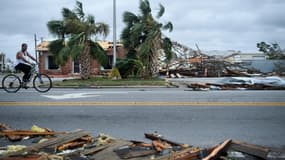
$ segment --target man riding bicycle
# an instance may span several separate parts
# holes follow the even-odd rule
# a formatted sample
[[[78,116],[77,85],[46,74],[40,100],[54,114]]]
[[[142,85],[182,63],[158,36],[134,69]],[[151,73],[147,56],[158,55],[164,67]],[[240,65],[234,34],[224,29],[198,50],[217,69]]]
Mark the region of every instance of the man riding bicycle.
[[[27,83],[29,82],[31,75],[31,71],[33,63],[32,63],[28,60],[31,59],[37,63],[38,63],[36,59],[31,55],[27,52],[27,47],[28,47],[26,43],[23,43],[21,47],[21,51],[17,52],[16,57],[17,63],[15,67],[16,70],[19,70],[23,72],[24,74],[23,79],[22,77],[23,83],[23,87],[26,88],[27,88]]]

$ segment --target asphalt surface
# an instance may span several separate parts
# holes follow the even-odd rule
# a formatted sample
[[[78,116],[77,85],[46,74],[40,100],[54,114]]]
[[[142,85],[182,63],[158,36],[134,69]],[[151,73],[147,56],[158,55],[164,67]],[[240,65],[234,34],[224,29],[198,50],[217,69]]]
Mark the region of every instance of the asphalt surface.
[[[8,94],[0,89],[0,123],[5,123],[19,129],[28,129],[35,124],[42,127],[50,128],[56,131],[71,131],[79,128],[89,131],[95,135],[99,133],[106,133],[118,138],[144,140],[143,133],[157,131],[172,140],[186,143],[197,146],[211,146],[229,138],[272,147],[285,147],[285,101],[284,99],[285,91],[188,91],[187,89],[145,88],[134,88],[132,89],[52,89],[50,92],[43,94],[38,93],[32,89],[22,90],[15,94]]]
[[[166,108],[152,107],[95,107],[85,106],[85,107],[13,107],[1,107],[0,122],[8,124],[16,128],[28,129],[35,124],[43,127],[47,127],[57,131],[71,131],[80,128],[91,132],[95,135],[99,133],[106,133],[119,138],[130,139],[143,140],[143,133],[157,131],[172,140],[186,143],[197,146],[211,146],[219,143],[228,138],[245,141],[250,143],[278,147],[284,147],[285,141],[284,137],[285,133],[284,125],[285,119],[285,107],[252,107],[248,108],[244,107],[168,107]]]

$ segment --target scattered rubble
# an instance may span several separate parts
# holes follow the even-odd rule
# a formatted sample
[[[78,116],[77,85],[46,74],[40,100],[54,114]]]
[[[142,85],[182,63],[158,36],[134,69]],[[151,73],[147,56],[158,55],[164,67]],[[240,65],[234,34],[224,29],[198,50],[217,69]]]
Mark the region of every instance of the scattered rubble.
[[[284,90],[285,88],[285,80],[279,77],[273,76],[269,77],[226,77],[221,79],[216,82],[212,83],[195,82],[191,82],[191,80],[187,81],[182,81],[181,83],[175,82],[171,82],[170,80],[171,85],[178,86],[178,87],[183,86],[187,86],[185,87],[190,88],[193,90]]]
[[[150,143],[135,141],[118,139],[104,134],[100,134],[96,137],[94,137],[88,132],[81,130],[77,130],[70,132],[56,132],[38,127],[32,127],[34,131],[26,130],[14,130],[6,125],[0,124],[0,159],[3,160],[121,160],[125,159],[134,160],[146,160],[150,159],[155,160],[204,160],[227,159],[248,159],[245,157],[249,157],[257,159],[284,159],[285,150],[280,150],[276,152],[271,148],[255,145],[229,139],[216,146],[209,148],[194,147],[188,144],[178,143],[165,138],[157,133],[145,133],[145,137],[151,141]],[[18,144],[25,139],[26,140],[31,141],[30,145],[14,145],[15,141],[14,139],[10,140],[10,137],[17,136],[22,137],[17,139]],[[9,140],[10,145],[5,146],[1,145],[3,140]],[[238,152],[241,158],[234,157]]]

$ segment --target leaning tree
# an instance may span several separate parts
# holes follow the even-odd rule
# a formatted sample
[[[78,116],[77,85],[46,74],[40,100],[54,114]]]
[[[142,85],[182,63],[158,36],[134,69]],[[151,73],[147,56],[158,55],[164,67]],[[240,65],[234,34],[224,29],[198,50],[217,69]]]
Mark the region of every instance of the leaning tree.
[[[62,9],[63,20],[52,20],[47,23],[48,28],[51,34],[55,35],[58,38],[49,44],[49,51],[56,57],[56,61],[59,65],[63,65],[67,62],[70,57],[74,59],[79,59],[80,67],[80,74],[82,79],[89,79],[91,72],[91,62],[92,58],[97,58],[98,62],[102,64],[106,63],[107,59],[106,55],[104,51],[100,45],[95,41],[97,35],[101,35],[106,37],[109,32],[109,27],[107,24],[100,22],[95,22],[95,19],[93,15],[86,15],[84,12],[82,3],[76,0],[76,7],[72,10],[65,8]]]
[[[159,57],[162,51],[165,55],[166,53],[166,57],[169,61],[171,59],[172,51],[171,53],[172,45],[170,39],[162,35],[162,30],[167,30],[171,32],[173,30],[173,26],[171,22],[164,24],[160,23],[157,19],[161,18],[163,16],[165,9],[163,5],[159,5],[160,8],[155,20],[153,14],[152,16],[152,11],[148,0],[140,0],[140,4],[139,7],[140,13],[138,14],[126,11],[123,15],[123,20],[126,25],[121,35],[121,38],[125,47],[128,49],[128,58],[138,59],[143,63],[144,69],[144,74],[147,76],[151,76],[157,73],[159,65],[158,61]]]

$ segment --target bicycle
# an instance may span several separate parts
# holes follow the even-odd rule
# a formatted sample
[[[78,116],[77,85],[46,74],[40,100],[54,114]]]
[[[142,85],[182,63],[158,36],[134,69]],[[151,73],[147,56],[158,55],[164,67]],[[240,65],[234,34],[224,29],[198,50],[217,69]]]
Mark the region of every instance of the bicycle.
[[[32,82],[33,84],[33,88],[39,92],[43,92],[41,93],[48,92],[52,87],[52,82],[50,77],[46,74],[39,73],[36,68],[37,65],[32,65],[31,74],[31,76],[28,82],[28,84],[31,80],[34,75],[34,77]],[[24,85],[24,83],[20,78],[20,77],[13,73],[11,74],[9,74],[3,77],[2,82],[2,86],[5,91],[9,93],[15,93],[21,89],[19,88],[23,88],[27,89],[28,87]]]

